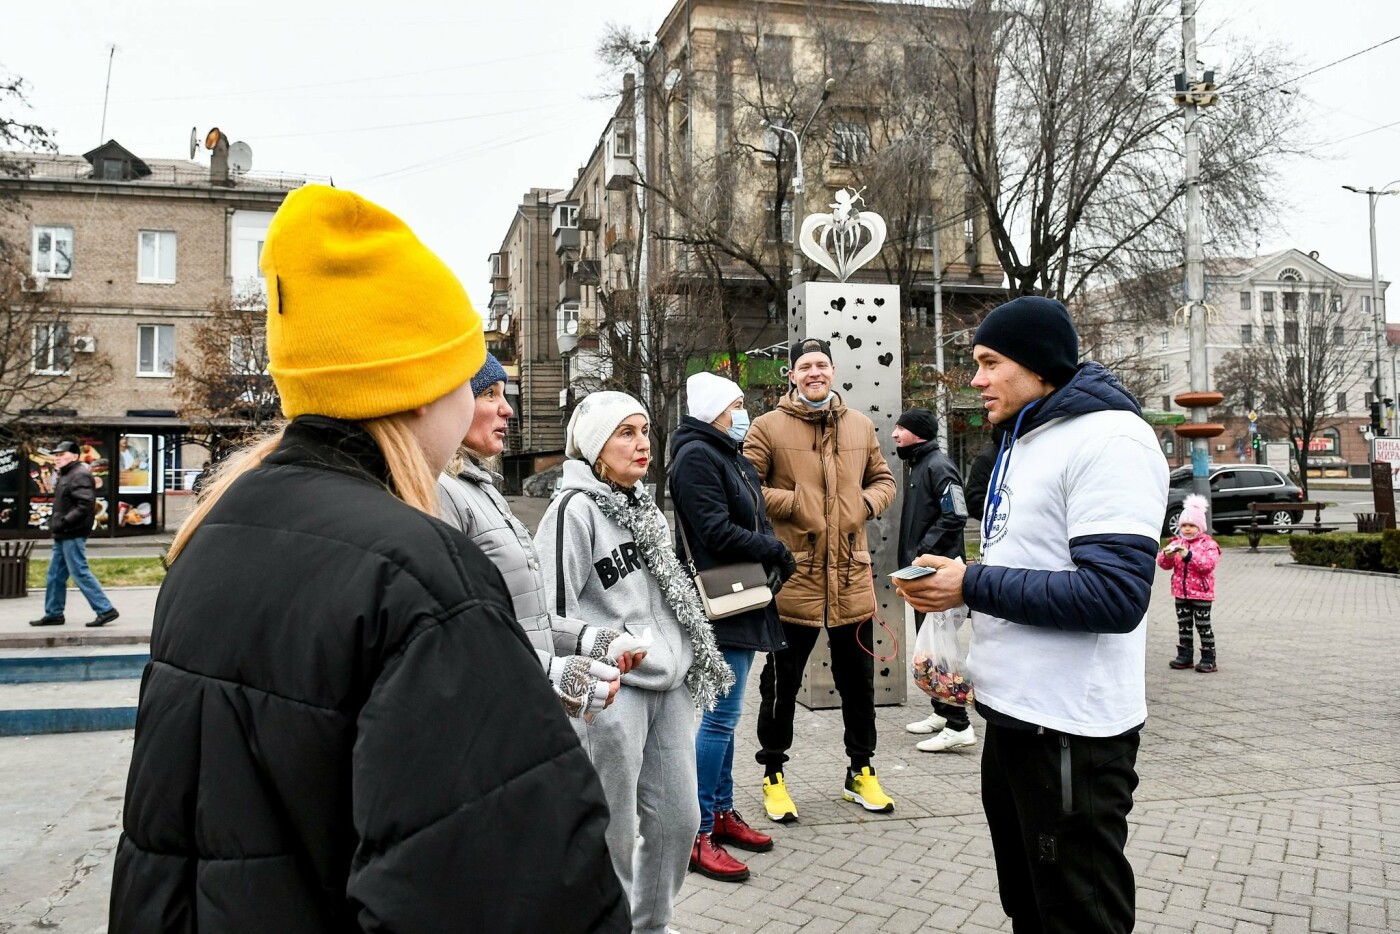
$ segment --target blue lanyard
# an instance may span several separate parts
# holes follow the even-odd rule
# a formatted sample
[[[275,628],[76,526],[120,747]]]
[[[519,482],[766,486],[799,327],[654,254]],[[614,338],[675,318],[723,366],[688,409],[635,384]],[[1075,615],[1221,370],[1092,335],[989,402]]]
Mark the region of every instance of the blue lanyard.
[[[984,542],[991,536],[997,512],[1002,500],[1001,485],[1005,478],[1006,469],[1009,465],[1011,451],[1018,436],[1022,422],[1027,413],[1038,404],[1040,400],[1035,400],[1019,412],[1012,432],[1003,436],[990,481],[987,502],[983,518],[983,538]]]

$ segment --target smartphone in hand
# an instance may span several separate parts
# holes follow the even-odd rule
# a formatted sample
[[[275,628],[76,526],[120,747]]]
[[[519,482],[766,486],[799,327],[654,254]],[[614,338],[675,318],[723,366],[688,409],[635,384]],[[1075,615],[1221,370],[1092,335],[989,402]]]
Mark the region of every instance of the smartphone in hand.
[[[936,573],[936,569],[931,567],[917,566],[911,565],[890,573],[889,578],[896,580],[913,580],[927,575]]]

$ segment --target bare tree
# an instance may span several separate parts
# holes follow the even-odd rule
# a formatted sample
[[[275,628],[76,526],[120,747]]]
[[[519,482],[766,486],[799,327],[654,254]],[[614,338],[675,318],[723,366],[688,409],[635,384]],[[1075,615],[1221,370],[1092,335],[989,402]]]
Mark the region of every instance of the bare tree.
[[[26,154],[51,152],[56,150],[50,131],[38,124],[14,115],[28,108],[27,86],[23,79],[0,68],[0,177],[24,175],[31,166]],[[13,255],[25,245],[11,243],[4,237],[6,224],[0,223],[0,264],[9,261],[19,262]],[[0,222],[5,214],[21,210],[24,206],[13,196],[0,187]]]
[[[1173,76],[1181,70],[1175,0],[949,0],[947,14],[930,21],[924,2],[904,5],[937,67],[928,70],[936,99],[944,103],[945,131],[969,174],[970,193],[985,216],[989,238],[1013,292],[1047,294],[1067,300],[1095,282],[1124,279],[1177,263],[1182,252],[1184,147],[1179,108],[1172,103]],[[1222,100],[1201,119],[1201,172],[1207,224],[1219,252],[1253,241],[1252,232],[1268,220],[1280,196],[1275,173],[1282,158],[1307,150],[1295,114],[1295,97],[1276,92],[1293,66],[1275,49],[1234,40],[1225,44],[1226,60],[1214,63]]]
[[[1288,293],[1295,296],[1293,308],[1285,307],[1281,335],[1275,325],[1265,325],[1264,338],[1224,355],[1214,371],[1215,386],[1228,398],[1260,412],[1262,429],[1282,435],[1290,441],[1298,467],[1298,481],[1306,496],[1308,485],[1308,462],[1311,440],[1346,416],[1337,406],[1338,396],[1361,385],[1361,365],[1368,357],[1370,335],[1367,328],[1355,326],[1359,316],[1351,312],[1338,293]]]
[[[208,315],[194,327],[193,354],[183,355],[174,370],[174,388],[181,401],[181,414],[192,423],[201,424],[208,449],[216,455],[222,446],[243,436],[262,432],[281,419],[280,397],[268,370],[269,361],[266,337],[265,299],[260,292],[217,298],[208,305]]]
[[[45,292],[35,292],[27,268],[0,258],[0,431],[16,439],[25,436],[27,414],[71,408],[111,378],[112,367],[105,355],[97,352],[74,355],[75,330],[72,311],[62,298],[61,288],[52,286]]]

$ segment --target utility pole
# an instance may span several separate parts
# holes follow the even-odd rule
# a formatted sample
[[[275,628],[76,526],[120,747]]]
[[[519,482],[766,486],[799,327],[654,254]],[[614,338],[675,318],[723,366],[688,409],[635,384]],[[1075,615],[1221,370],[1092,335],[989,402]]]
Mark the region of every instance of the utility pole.
[[[636,168],[638,177],[636,187],[638,203],[638,232],[639,242],[637,283],[638,333],[632,337],[636,342],[640,374],[641,403],[655,417],[651,396],[649,330],[649,296],[648,291],[649,241],[646,178],[647,114],[647,96],[650,52],[644,40],[643,47],[635,56],[640,65],[640,81],[634,103],[634,131]]]
[[[935,339],[936,343],[935,363],[941,380],[945,370],[943,314],[942,307],[942,273],[940,243],[941,230],[937,223],[933,223],[932,260],[933,266]],[[946,382],[942,382],[943,397],[938,408],[937,417],[941,442],[946,453],[951,451],[951,441],[948,435],[947,411],[950,401]]]
[[[1190,388],[1192,393],[1209,393],[1209,368],[1207,358],[1207,326],[1204,302],[1204,270],[1199,138],[1196,124],[1199,116],[1196,94],[1187,94],[1184,104],[1186,238],[1185,243],[1186,300],[1189,332]],[[1183,52],[1182,53],[1183,74],[1187,82],[1191,82],[1196,72],[1195,0],[1181,0]],[[1193,491],[1210,503],[1208,437],[1197,436],[1191,439]],[[1191,409],[1191,423],[1201,425],[1207,422],[1207,407],[1194,405]]]

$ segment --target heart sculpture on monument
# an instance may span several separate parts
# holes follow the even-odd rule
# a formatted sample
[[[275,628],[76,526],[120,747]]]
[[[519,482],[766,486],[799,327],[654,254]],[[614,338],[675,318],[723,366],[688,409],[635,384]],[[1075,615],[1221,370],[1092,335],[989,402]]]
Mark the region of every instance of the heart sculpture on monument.
[[[844,282],[856,271],[878,255],[885,241],[887,229],[883,217],[872,212],[857,210],[855,203],[863,200],[859,192],[843,188],[836,193],[831,214],[811,214],[802,222],[798,242],[803,253]]]

